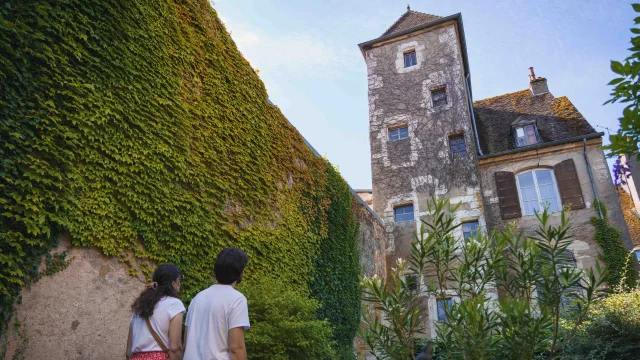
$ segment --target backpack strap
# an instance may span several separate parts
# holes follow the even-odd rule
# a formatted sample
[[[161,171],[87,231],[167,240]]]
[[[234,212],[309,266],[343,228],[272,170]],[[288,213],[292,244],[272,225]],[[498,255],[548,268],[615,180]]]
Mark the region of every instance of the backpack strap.
[[[145,318],[148,329],[153,337],[164,353],[168,354],[169,350],[152,327],[149,318]]]

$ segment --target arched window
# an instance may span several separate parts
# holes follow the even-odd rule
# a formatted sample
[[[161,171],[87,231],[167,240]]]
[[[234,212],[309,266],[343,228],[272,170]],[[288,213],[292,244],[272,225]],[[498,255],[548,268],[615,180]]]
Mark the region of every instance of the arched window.
[[[524,215],[533,215],[537,212],[542,212],[546,206],[549,212],[557,212],[561,209],[555,177],[551,169],[536,169],[521,173],[516,176],[516,180],[518,185],[519,196]]]

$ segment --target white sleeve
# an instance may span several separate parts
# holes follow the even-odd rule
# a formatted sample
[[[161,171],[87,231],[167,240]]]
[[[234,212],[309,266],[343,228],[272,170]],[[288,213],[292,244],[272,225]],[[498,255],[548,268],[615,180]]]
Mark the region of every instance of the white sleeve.
[[[183,303],[178,299],[175,299],[170,305],[168,309],[168,311],[170,319],[173,319],[177,314],[185,312],[186,310]]]
[[[245,330],[249,328],[250,326],[248,311],[247,301],[245,297],[241,296],[233,304],[229,318],[229,330],[239,327],[244,327]]]

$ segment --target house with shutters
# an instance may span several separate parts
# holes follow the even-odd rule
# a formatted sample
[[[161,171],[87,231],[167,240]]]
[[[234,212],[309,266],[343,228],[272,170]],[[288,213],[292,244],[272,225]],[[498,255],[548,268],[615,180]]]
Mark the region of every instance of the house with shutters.
[[[432,196],[444,197],[461,204],[455,215],[460,224],[458,236],[465,237],[476,231],[491,231],[513,220],[528,234],[533,234],[537,226],[535,212],[547,207],[552,213],[552,221],[558,221],[560,209],[567,207],[573,220],[571,253],[577,267],[588,268],[597,262],[600,250],[594,239],[595,230],[590,221],[592,216],[602,216],[593,205],[597,199],[608,209],[608,222],[621,232],[624,243],[631,249],[632,245],[613,181],[601,146],[603,133],[597,132],[566,97],[553,95],[545,78],[536,77],[533,67],[522,72],[523,85],[521,90],[474,102],[470,68],[461,13],[443,17],[408,10],[380,36],[359,45],[367,67],[372,178],[372,190],[360,190],[386,225],[388,266],[392,266],[396,258],[409,256],[414,235],[420,226],[420,219],[427,215],[426,205]],[[428,328],[435,334],[433,323],[439,319],[447,300],[428,299]]]

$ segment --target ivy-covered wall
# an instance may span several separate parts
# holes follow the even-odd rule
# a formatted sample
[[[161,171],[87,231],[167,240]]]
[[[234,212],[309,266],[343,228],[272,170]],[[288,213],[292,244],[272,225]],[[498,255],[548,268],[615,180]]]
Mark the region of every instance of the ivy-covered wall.
[[[0,235],[0,321],[5,329],[11,309],[23,286],[30,282],[41,256],[54,247],[59,232],[69,232],[74,246],[97,247],[105,255],[114,256],[148,274],[154,261],[176,263],[186,276],[181,293],[186,301],[211,283],[212,264],[218,251],[227,245],[242,248],[251,256],[246,278],[268,275],[280,278],[291,287],[319,299],[323,305],[321,313],[334,323],[336,338],[343,347],[351,345],[359,314],[356,203],[340,175],[324,159],[316,157],[278,109],[269,103],[264,85],[234,43],[207,0],[57,0],[8,0],[0,8]]]

